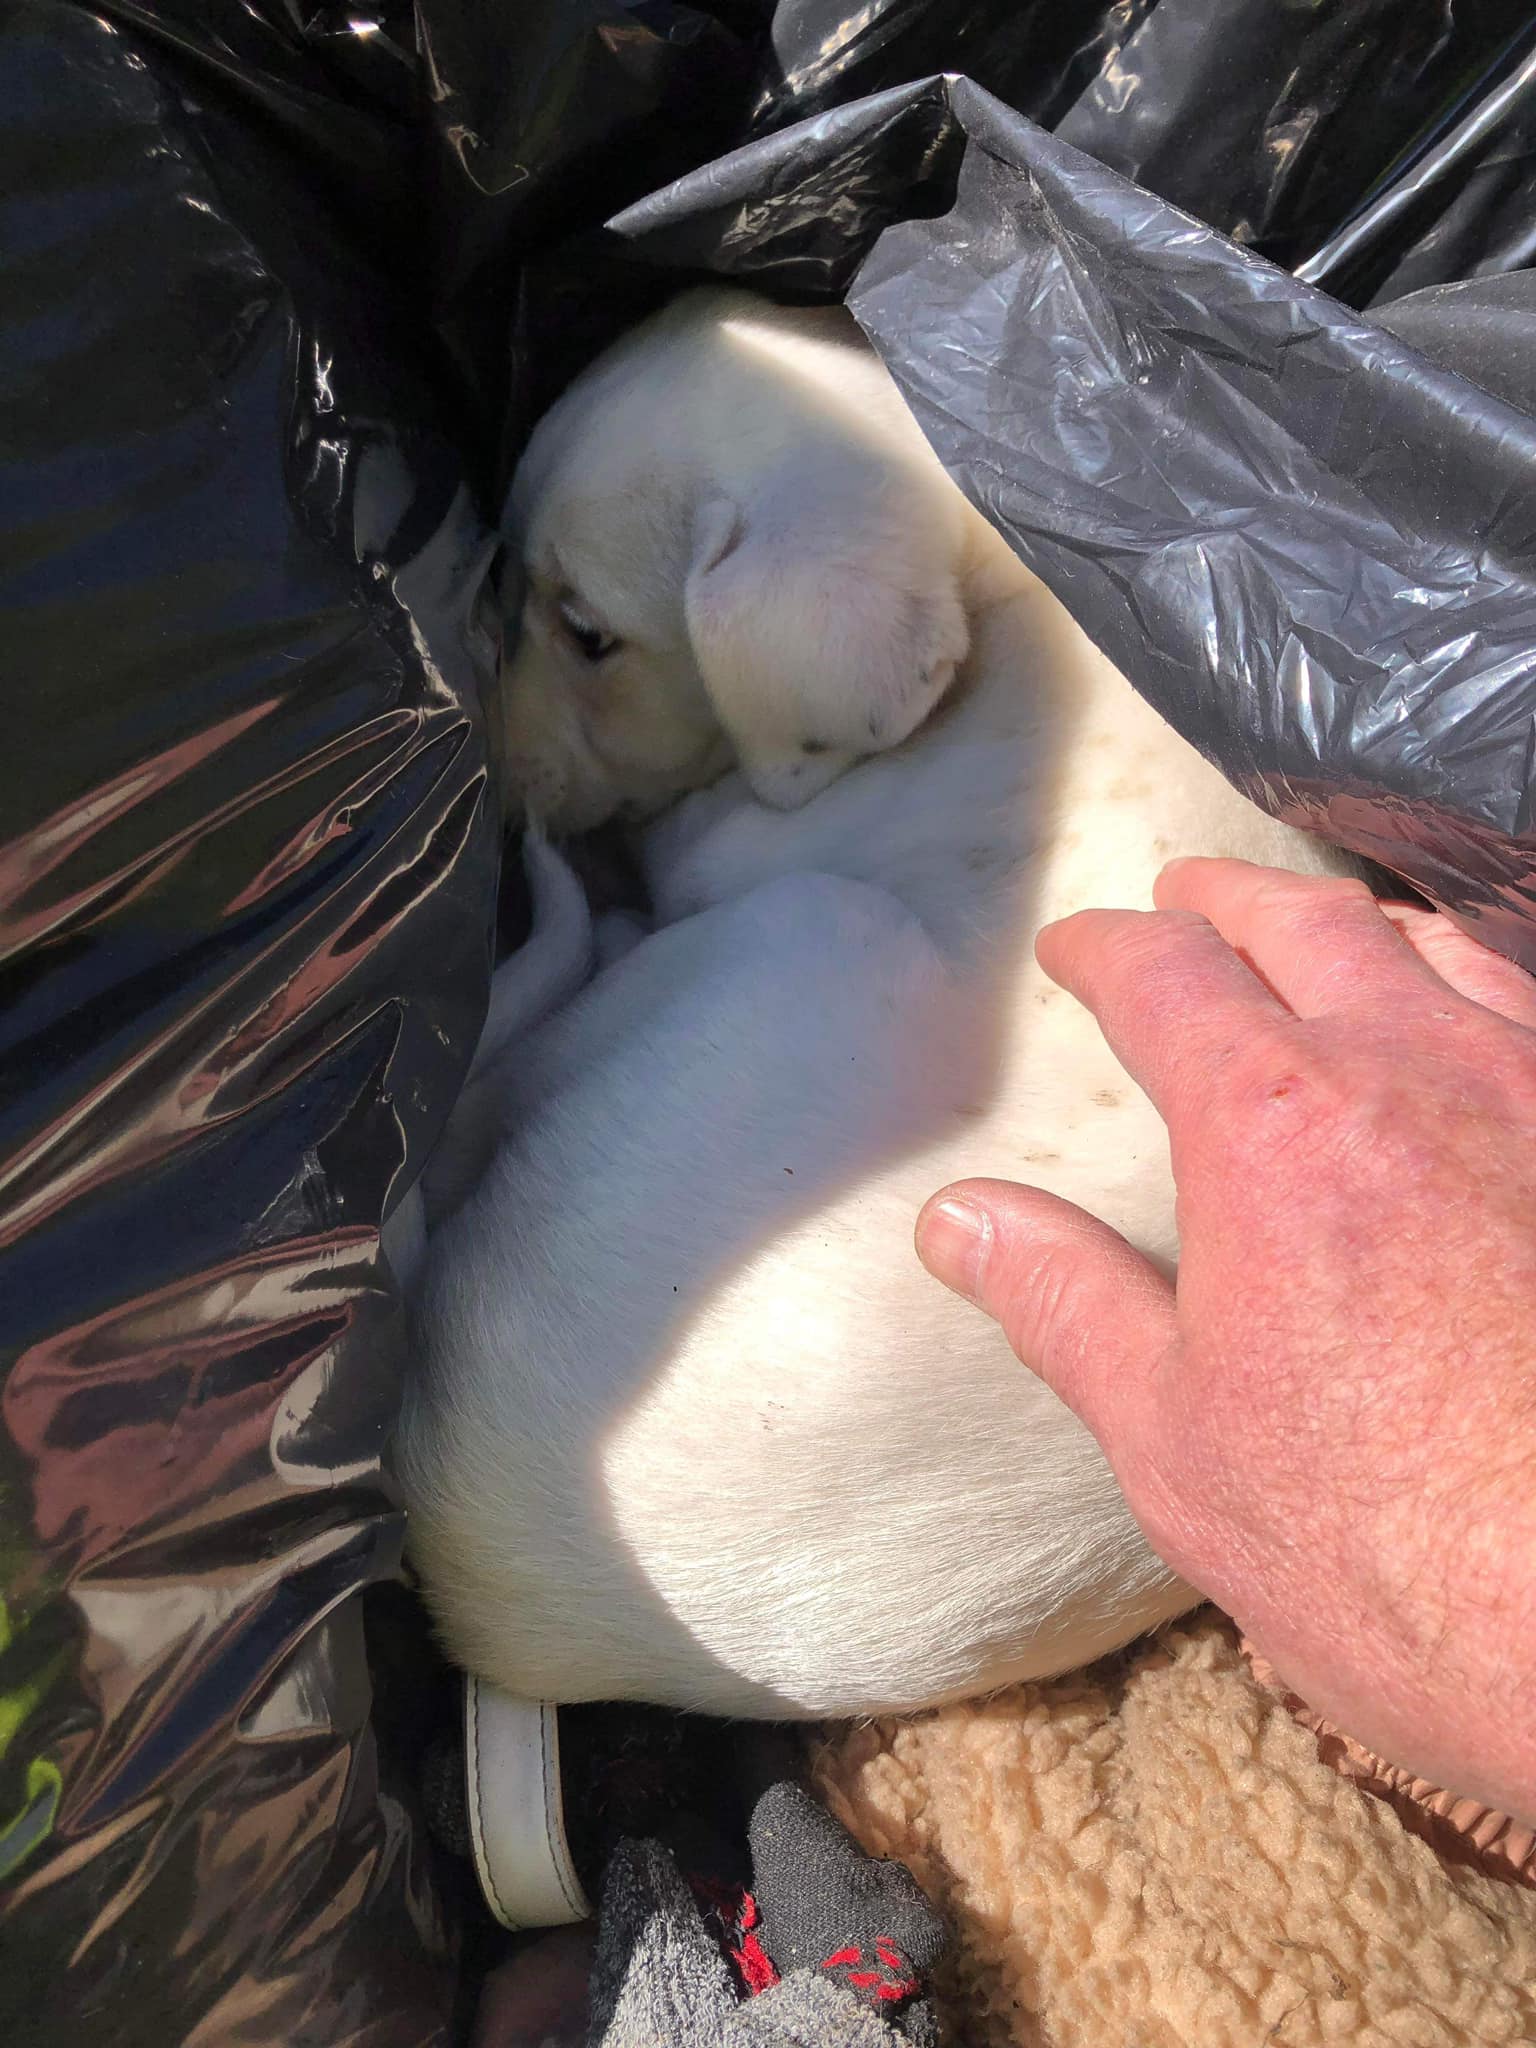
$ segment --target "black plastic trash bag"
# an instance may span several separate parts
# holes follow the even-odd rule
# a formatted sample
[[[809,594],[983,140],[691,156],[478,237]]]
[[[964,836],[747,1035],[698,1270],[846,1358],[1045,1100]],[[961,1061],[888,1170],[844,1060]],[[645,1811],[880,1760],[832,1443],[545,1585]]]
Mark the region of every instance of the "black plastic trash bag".
[[[591,351],[676,284],[715,271],[791,297],[850,297],[953,471],[1148,695],[1257,798],[1371,853],[1535,964],[1530,805],[1536,590],[1528,279],[1422,296],[1377,321],[1345,307],[1522,267],[1536,247],[1536,26],[1526,0],[1297,0],[718,5],[377,6],[7,0],[0,8],[0,629],[7,715],[0,802],[0,2023],[6,2041],[125,2048],[418,2048],[451,2038],[469,1990],[456,1910],[415,1818],[419,1651],[393,1595],[403,1530],[384,1451],[409,1350],[382,1235],[460,1084],[484,1002],[496,911],[494,510],[530,419]]]

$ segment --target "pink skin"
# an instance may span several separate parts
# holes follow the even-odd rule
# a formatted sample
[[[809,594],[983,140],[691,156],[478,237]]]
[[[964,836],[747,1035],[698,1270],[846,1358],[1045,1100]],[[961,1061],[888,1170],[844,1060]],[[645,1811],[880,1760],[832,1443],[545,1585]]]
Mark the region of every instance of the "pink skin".
[[[548,1934],[487,1975],[477,2010],[470,2048],[579,2048],[586,2037],[588,2014],[587,1982],[595,1943],[591,1927],[579,1926]]]
[[[1169,1126],[1183,1253],[1176,1289],[1104,1224],[1044,1192],[999,1181],[958,1182],[924,1207],[918,1249],[932,1273],[997,1318],[1019,1356],[1078,1413],[1102,1445],[1151,1544],[1182,1575],[1231,1614],[1298,1693],[1373,1750],[1467,1796],[1536,1823],[1536,981],[1435,914],[1374,900],[1358,882],[1304,879],[1230,860],[1184,860],[1163,871],[1153,913],[1088,911],[1046,928],[1037,941],[1040,965],[1084,1003]]]

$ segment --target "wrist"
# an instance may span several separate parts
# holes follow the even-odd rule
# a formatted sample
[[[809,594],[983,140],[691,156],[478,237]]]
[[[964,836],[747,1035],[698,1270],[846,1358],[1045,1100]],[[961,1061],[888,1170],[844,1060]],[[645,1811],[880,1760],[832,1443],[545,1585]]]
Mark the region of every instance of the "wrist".
[[[1400,1513],[1377,1532],[1375,1594],[1360,1617],[1359,1712],[1342,1724],[1393,1762],[1444,1788],[1529,1824],[1536,1824],[1536,1523],[1529,1487],[1483,1473],[1404,1502]]]

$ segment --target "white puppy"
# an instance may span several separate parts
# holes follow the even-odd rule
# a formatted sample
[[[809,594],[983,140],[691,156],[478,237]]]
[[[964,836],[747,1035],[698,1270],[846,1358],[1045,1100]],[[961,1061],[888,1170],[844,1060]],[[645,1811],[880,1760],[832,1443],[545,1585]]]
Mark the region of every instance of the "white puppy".
[[[779,310],[738,292],[694,292],[611,350],[542,421],[513,494],[529,588],[508,703],[510,759],[531,814],[557,832],[659,807],[728,773],[650,824],[639,842],[660,925],[531,1037],[515,1025],[579,977],[587,934],[565,870],[535,847],[542,934],[500,975],[482,1059],[440,1163],[422,1318],[424,1369],[403,1436],[415,1555],[449,1650],[471,1670],[514,1693],[556,1700],[632,1696],[729,1714],[843,1716],[909,1708],[1076,1666],[1178,1611],[1192,1599],[1148,1551],[1093,1441],[983,1317],[925,1276],[911,1242],[924,1198],[960,1174],[1019,1176],[1090,1208],[1162,1261],[1176,1252],[1165,1132],[1083,1011],[1034,966],[1031,940],[1043,921],[1088,905],[1143,905],[1165,859],[1192,850],[1324,870],[1342,858],[1262,815],[1145,705],[953,486],[845,313]]]

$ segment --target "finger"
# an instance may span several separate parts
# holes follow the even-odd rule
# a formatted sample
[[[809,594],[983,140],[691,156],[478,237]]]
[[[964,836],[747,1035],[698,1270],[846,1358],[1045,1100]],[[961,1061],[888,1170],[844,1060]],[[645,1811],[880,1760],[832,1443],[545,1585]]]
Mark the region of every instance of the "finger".
[[[1536,980],[1517,964],[1480,943],[1446,915],[1406,903],[1388,902],[1381,904],[1382,913],[1433,972],[1464,999],[1527,1029],[1536,1029]]]
[[[1044,928],[1036,938],[1036,957],[1046,973],[1077,997],[1094,1015],[1115,1054],[1168,1122],[1209,1098],[1213,1079],[1237,1052],[1260,1053],[1291,1021],[1290,1014],[1204,918],[1183,912],[1093,911],[1082,912]]]
[[[1044,1191],[994,1179],[957,1182],[931,1199],[917,1221],[918,1254],[935,1277],[982,1308],[999,1323],[1018,1357],[1077,1413],[1115,1462],[1116,1448],[1133,1444],[1147,1399],[1151,1369],[1176,1340],[1174,1289],[1147,1259],[1099,1219]]]
[[[1298,1016],[1395,1010],[1439,992],[1437,977],[1382,912],[1363,880],[1338,876],[1302,876],[1237,860],[1196,858],[1171,862],[1158,878],[1153,897],[1159,908],[1193,913],[1205,918]]]

